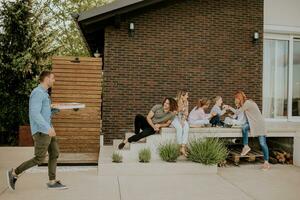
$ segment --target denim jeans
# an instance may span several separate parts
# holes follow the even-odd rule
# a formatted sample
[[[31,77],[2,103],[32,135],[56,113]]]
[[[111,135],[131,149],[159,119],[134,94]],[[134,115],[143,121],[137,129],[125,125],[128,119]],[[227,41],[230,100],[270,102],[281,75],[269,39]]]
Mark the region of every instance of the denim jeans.
[[[189,126],[188,122],[185,119],[183,126],[183,128],[180,122],[182,120],[177,116],[175,116],[174,120],[173,120],[171,125],[174,127],[175,127],[177,136],[176,139],[177,137],[177,143],[182,145],[183,144],[187,144],[188,140]]]
[[[266,161],[270,160],[269,159],[269,151],[266,141],[266,136],[258,136],[260,145],[262,149],[265,162]],[[249,123],[245,123],[242,128],[243,143],[244,145],[248,145],[248,133],[250,130],[250,128]]]
[[[224,126],[224,122],[222,121],[221,120],[221,116],[219,115],[217,115],[215,116],[210,119],[210,124],[211,122],[212,127],[214,127],[218,125],[219,126]]]

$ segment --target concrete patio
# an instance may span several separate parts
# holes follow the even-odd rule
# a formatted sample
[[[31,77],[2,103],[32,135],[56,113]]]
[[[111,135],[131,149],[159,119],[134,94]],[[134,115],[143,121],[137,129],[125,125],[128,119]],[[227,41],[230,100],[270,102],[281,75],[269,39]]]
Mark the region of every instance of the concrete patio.
[[[285,199],[294,200],[298,200],[300,195],[299,187],[300,183],[300,168],[289,165],[273,165],[272,170],[265,172],[260,170],[258,164],[245,164],[240,167],[235,167],[231,166],[224,168],[219,168],[217,174],[189,175],[155,176],[98,176],[97,166],[58,167],[58,177],[71,188],[67,190],[61,191],[48,191],[45,184],[47,181],[47,167],[36,167],[23,174],[16,184],[16,191],[13,192],[8,189],[6,183],[5,171],[11,167],[30,157],[32,153],[32,148],[23,148],[22,151],[16,151],[12,148],[0,147],[0,200],[33,200],[38,199],[49,200],[47,199],[81,200],[94,198],[114,200],[139,200],[143,199],[148,200],[160,199],[169,200],[185,199],[194,200],[202,199],[211,200],[269,200],[280,200]]]

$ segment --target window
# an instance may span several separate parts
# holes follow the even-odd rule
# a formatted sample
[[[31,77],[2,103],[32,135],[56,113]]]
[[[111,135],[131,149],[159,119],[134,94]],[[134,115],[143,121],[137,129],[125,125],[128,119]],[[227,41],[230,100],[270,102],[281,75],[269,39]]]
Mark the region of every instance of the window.
[[[294,37],[281,35],[277,35],[265,34],[264,45],[263,77],[263,114],[265,118],[278,119],[294,119],[300,116],[300,40]]]
[[[293,47],[293,67],[292,71],[293,76],[292,81],[292,116],[300,116],[300,40],[294,40]]]

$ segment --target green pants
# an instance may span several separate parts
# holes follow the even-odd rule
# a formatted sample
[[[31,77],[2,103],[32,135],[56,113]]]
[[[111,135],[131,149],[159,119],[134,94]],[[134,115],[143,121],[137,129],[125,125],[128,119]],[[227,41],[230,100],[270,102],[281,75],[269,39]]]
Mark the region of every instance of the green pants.
[[[15,170],[16,174],[18,175],[30,168],[37,165],[42,164],[46,157],[47,151],[48,151],[49,158],[48,165],[48,170],[49,180],[55,180],[56,178],[56,171],[57,161],[59,154],[59,149],[56,137],[51,137],[46,134],[40,133],[39,132],[33,135],[34,145],[35,157],[23,163],[18,167]]]

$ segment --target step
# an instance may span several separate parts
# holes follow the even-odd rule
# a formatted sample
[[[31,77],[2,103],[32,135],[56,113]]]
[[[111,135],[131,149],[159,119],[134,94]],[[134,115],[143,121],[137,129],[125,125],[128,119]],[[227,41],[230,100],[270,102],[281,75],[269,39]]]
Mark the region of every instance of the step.
[[[137,159],[134,161],[132,160],[128,161],[124,160],[123,163],[112,163],[111,156],[114,150],[112,146],[105,146],[101,148],[100,153],[98,169],[98,176],[130,176],[159,175],[166,176],[179,175],[183,175],[216,174],[217,172],[217,165],[209,166],[203,165],[198,163],[194,163],[181,158],[175,163],[169,163],[164,161],[158,160],[152,160],[148,163],[139,163]]]

